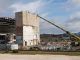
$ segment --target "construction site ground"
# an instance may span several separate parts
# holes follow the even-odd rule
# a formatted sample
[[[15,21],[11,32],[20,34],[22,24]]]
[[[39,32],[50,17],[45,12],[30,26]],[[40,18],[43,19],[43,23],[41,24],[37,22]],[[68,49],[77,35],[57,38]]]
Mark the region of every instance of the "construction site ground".
[[[74,56],[62,55],[47,55],[49,54],[43,55],[38,55],[40,54],[34,55],[21,55],[9,54],[0,54],[0,60],[80,60],[80,56]]]

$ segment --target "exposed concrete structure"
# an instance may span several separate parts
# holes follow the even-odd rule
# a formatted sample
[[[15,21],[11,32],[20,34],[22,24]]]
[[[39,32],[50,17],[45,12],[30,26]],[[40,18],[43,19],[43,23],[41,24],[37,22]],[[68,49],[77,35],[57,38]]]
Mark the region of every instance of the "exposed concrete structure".
[[[9,42],[13,42],[14,36],[12,35],[15,35],[15,19],[7,17],[0,17],[0,44],[4,44]]]
[[[6,50],[7,48],[7,44],[10,43],[11,44],[15,42],[17,40],[13,37],[15,37],[15,19],[7,17],[0,17],[0,50]]]
[[[24,11],[22,12],[18,12],[15,14],[16,24],[16,37],[17,43],[23,46],[23,47],[30,46],[38,45],[39,41],[40,43],[39,30],[39,17],[37,17],[37,15],[32,13],[26,12],[28,11]]]
[[[15,20],[11,18],[5,17],[0,17],[0,33],[15,33]]]

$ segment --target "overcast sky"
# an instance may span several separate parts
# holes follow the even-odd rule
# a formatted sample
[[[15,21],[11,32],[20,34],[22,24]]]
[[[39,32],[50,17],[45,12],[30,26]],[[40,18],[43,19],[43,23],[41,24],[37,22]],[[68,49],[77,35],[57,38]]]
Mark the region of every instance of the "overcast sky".
[[[20,11],[26,11],[27,10],[34,13],[41,15],[41,16],[46,18],[50,20],[48,21],[51,21],[67,30],[71,32],[80,32],[80,0],[0,0],[0,16],[14,17],[15,14],[13,13]],[[63,31],[62,31],[54,26],[53,26],[46,22],[42,20],[40,22],[40,33],[53,33],[54,34],[63,33]]]

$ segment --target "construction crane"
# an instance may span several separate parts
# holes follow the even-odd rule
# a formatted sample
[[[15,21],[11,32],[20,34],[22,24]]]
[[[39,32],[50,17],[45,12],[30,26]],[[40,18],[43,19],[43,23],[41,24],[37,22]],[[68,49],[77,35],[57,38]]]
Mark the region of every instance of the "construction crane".
[[[65,32],[72,37],[74,37],[74,39],[77,39],[75,40],[79,42],[80,41],[80,37],[76,36],[76,35],[66,30],[55,24],[44,18],[38,15],[39,19],[40,18],[53,25]]]

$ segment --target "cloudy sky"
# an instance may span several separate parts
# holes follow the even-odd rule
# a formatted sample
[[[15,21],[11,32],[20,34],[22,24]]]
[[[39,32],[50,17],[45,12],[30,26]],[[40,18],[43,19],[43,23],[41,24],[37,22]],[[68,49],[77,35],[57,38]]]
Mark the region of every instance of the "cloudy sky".
[[[67,30],[71,32],[80,32],[80,0],[0,0],[0,16],[14,17],[14,13],[20,11],[24,11],[28,10],[28,11],[38,14],[43,17],[47,19],[52,22],[53,22],[58,25]],[[54,33],[55,34],[64,33],[64,32],[54,26],[53,26],[50,24],[42,20],[40,22],[40,32],[43,33]]]

